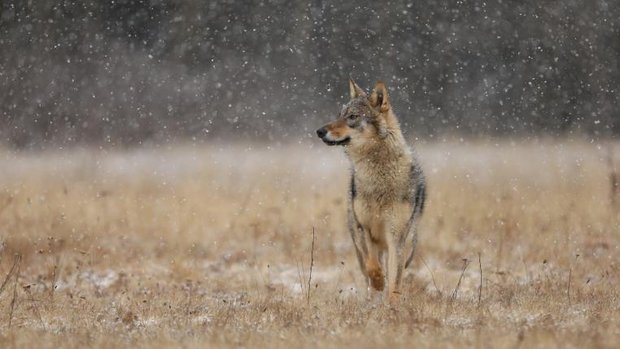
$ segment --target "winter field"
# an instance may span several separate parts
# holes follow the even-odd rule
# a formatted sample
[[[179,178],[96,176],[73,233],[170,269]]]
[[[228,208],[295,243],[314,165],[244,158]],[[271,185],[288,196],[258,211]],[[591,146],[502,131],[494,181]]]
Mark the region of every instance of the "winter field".
[[[284,146],[206,144],[123,151],[77,150],[36,153],[0,151],[0,338],[1,348],[164,348],[245,347],[249,348],[330,347],[380,348],[385,347],[620,348],[620,200],[614,208],[607,144],[598,145],[583,141],[445,142],[419,144],[417,150],[429,183],[427,208],[420,227],[420,242],[415,261],[405,277],[402,306],[396,309],[369,303],[346,228],[346,186],[348,182],[348,164],[340,148],[328,148],[318,141]],[[620,171],[620,145],[616,145],[615,163]]]

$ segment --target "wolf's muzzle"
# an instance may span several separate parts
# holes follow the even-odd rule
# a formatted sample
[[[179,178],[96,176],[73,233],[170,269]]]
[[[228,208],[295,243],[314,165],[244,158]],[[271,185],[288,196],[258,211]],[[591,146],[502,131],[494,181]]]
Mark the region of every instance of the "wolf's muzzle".
[[[330,139],[329,133],[325,127],[319,128],[316,132],[319,138],[326,144],[331,146],[336,145],[345,145],[349,144],[350,140],[350,137],[348,136],[343,139],[339,140],[334,140]]]

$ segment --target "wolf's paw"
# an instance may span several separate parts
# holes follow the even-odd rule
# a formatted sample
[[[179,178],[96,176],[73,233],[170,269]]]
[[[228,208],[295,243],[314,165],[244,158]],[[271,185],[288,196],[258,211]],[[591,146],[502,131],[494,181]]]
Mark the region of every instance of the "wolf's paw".
[[[371,269],[369,270],[368,271],[368,276],[370,280],[371,284],[371,285],[374,289],[379,291],[383,291],[384,287],[384,282],[385,282],[383,273],[382,273],[381,269]]]
[[[389,300],[389,305],[392,309],[396,309],[399,305],[400,304],[401,296],[400,292],[396,291],[394,291],[389,294],[388,302]]]
[[[374,289],[375,288],[369,286],[367,290],[367,301],[369,306],[373,309],[374,309],[384,304],[383,293],[382,291],[378,291]]]

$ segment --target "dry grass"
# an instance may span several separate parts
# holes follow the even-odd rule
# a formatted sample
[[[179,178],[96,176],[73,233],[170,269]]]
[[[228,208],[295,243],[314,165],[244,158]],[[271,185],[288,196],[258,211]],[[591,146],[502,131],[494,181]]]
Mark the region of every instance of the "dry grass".
[[[368,304],[345,225],[346,160],[339,150],[315,144],[273,148],[262,146],[192,146],[124,152],[77,151],[36,154],[0,152],[0,285],[6,280],[0,294],[0,347],[74,348],[159,347],[342,347],[563,347],[620,347],[620,208],[611,207],[609,175],[605,149],[582,142],[548,142],[529,143],[445,143],[421,145],[418,150],[429,179],[429,203],[422,223],[419,253],[405,280],[404,302],[399,310]],[[310,301],[307,290],[313,226],[316,234]]]

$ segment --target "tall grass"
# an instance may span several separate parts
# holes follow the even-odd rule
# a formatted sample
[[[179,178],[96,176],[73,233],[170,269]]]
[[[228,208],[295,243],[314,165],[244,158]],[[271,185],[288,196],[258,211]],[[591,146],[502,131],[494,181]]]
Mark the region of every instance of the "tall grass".
[[[611,204],[608,160],[605,148],[586,143],[541,141],[533,144],[483,142],[422,144],[417,148],[429,181],[429,202],[421,224],[419,254],[405,278],[402,306],[395,310],[368,301],[346,228],[347,161],[337,148],[301,145],[278,148],[256,145],[181,146],[162,150],[105,151],[85,150],[39,153],[0,152],[4,165],[0,171],[0,346],[53,348],[170,347],[242,347],[331,347],[354,346],[362,347],[513,346],[617,347],[620,336],[619,296],[620,224],[618,209]]]

